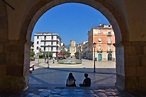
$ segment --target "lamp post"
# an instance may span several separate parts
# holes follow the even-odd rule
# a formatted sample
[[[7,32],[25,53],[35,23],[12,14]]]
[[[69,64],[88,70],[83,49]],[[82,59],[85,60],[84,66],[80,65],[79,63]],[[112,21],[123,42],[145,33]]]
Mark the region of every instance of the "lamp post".
[[[97,72],[95,70],[95,51],[96,43],[94,41],[93,45],[94,51],[94,69],[93,73]]]

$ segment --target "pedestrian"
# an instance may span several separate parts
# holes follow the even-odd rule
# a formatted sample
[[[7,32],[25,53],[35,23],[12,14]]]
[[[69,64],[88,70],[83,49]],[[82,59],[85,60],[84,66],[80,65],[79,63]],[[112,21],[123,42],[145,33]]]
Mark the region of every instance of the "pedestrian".
[[[69,75],[66,81],[66,86],[69,87],[76,87],[75,80],[76,82],[76,80],[71,72],[70,74],[69,72]]]
[[[45,58],[45,63],[46,61],[46,56]]]
[[[53,57],[53,65],[55,63],[55,59]]]
[[[90,87],[91,85],[91,80],[92,79],[88,78],[88,74],[86,72],[84,75],[85,78],[82,84],[80,84],[80,87]]]
[[[47,61],[48,67],[46,68],[49,68],[49,56]]]

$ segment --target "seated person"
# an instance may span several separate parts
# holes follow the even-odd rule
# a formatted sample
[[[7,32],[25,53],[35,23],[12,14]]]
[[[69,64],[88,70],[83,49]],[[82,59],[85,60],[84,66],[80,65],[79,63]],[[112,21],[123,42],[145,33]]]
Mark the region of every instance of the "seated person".
[[[84,75],[85,78],[82,84],[80,84],[80,87],[90,87],[91,85],[91,80],[92,79],[88,78],[88,74],[86,72]]]
[[[76,80],[71,72],[70,74],[69,72],[69,75],[66,81],[66,86],[69,87],[75,87],[76,86],[75,82]]]

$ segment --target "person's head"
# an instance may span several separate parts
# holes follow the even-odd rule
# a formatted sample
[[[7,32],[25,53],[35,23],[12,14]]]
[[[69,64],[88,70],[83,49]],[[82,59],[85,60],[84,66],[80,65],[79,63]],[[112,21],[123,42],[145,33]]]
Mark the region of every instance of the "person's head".
[[[71,73],[70,72],[68,77],[70,78],[73,78],[73,74]]]
[[[72,76],[72,73],[69,73],[69,76]]]
[[[88,75],[86,72],[84,75],[87,79]]]

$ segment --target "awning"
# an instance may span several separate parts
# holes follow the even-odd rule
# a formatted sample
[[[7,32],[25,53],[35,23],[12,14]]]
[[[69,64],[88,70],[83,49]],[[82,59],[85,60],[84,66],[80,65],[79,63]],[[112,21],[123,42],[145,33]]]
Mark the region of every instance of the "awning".
[[[56,55],[59,57],[63,56],[63,54],[59,53]]]

